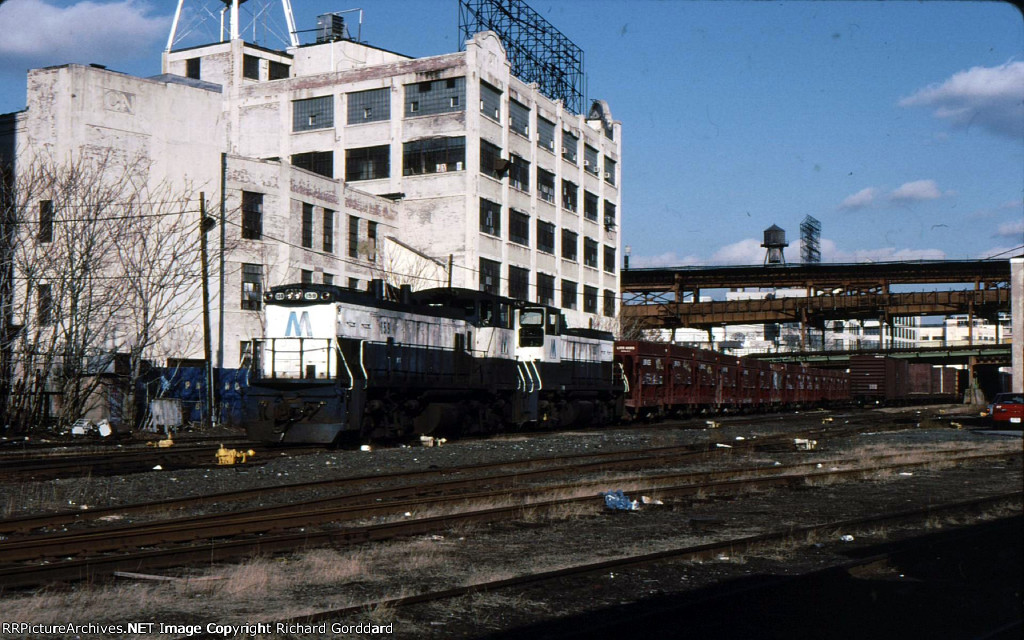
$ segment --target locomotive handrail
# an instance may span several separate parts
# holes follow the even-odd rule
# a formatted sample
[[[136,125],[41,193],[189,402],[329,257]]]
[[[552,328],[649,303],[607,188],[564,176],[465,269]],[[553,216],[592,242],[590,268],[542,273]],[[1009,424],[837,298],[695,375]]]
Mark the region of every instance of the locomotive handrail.
[[[336,341],[335,347],[341,359],[342,363],[345,367],[347,376],[348,376],[349,380],[348,390],[350,391],[354,389],[354,377],[345,357],[343,352],[340,347],[340,345]]]
[[[368,381],[369,377],[365,365],[364,354],[365,340],[361,340],[360,343],[359,354],[360,352],[360,365],[364,378],[364,389],[368,389]]]
[[[537,390],[539,391],[543,390],[543,385],[541,377],[535,361],[527,361],[527,364],[533,367],[533,369],[536,375],[537,385]]]
[[[615,363],[618,367],[620,371],[623,383],[624,389],[624,393],[628,394],[630,391],[630,386],[625,372],[621,362],[617,362],[619,363]]]

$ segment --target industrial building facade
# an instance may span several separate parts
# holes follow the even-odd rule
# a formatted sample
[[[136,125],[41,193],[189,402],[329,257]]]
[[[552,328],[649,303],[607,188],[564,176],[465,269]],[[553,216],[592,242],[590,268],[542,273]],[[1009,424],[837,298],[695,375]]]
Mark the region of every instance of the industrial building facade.
[[[209,215],[216,221],[223,206],[222,256],[212,239],[211,300],[219,366],[235,369],[244,357],[244,341],[260,334],[261,293],[270,286],[294,280],[364,288],[371,278],[388,278],[422,288],[452,284],[562,307],[571,325],[613,327],[619,285],[621,128],[601,101],[586,115],[573,114],[512,76],[503,48],[494,33],[474,35],[463,52],[415,59],[343,39],[276,52],[237,40],[164,53],[162,76],[139,78],[95,67],[72,65],[30,71],[27,110],[0,117],[0,146],[23,167],[44,156],[56,162],[82,156],[113,158],[120,164],[145,166],[146,180],[185,184],[206,194]],[[202,345],[197,341],[163,350],[166,357],[203,358]],[[182,313],[194,313],[199,302],[193,297],[181,301]]]

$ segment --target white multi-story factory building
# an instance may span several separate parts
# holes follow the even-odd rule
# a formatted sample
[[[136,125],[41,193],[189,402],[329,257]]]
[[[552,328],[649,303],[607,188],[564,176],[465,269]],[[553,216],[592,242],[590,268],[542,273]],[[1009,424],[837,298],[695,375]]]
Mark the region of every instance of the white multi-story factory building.
[[[269,286],[298,280],[362,287],[372,278],[392,278],[419,288],[451,284],[563,307],[570,325],[612,327],[619,288],[621,129],[604,102],[597,101],[586,115],[575,114],[512,75],[504,48],[495,34],[483,31],[468,41],[463,52],[415,59],[350,40],[334,39],[278,52],[237,39],[164,53],[161,76],[139,78],[92,66],[70,65],[29,71],[27,110],[0,117],[0,146],[23,167],[41,155],[57,161],[80,156],[108,157],[146,167],[147,179],[189,185],[206,193],[209,216],[219,219],[223,184],[224,246],[223,295],[214,276],[211,293],[213,336],[220,325],[219,366],[236,368],[246,339],[259,335],[261,294]],[[175,357],[203,358],[199,342],[182,347]],[[213,266],[221,259],[214,230],[210,236]]]

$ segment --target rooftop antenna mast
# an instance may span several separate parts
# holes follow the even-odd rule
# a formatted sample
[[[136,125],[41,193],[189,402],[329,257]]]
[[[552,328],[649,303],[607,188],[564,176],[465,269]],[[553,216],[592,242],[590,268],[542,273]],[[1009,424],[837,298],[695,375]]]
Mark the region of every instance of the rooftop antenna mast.
[[[821,223],[814,217],[807,215],[800,224],[801,240],[801,261],[805,264],[816,264],[821,262],[820,245]]]
[[[242,28],[239,12],[240,6],[250,0],[219,0],[220,4],[225,5],[220,9],[221,34],[223,34],[225,12],[229,14],[229,20],[228,31],[232,40],[239,39]],[[300,43],[298,37],[291,0],[281,0],[281,7],[288,34],[288,44],[293,47],[298,47]],[[178,0],[165,51],[170,52],[179,37],[179,29],[186,4],[186,0]],[[208,8],[202,0],[192,0],[188,3],[190,8],[204,21],[207,17],[216,17],[213,11]],[[273,0],[255,0],[261,4],[267,4]]]

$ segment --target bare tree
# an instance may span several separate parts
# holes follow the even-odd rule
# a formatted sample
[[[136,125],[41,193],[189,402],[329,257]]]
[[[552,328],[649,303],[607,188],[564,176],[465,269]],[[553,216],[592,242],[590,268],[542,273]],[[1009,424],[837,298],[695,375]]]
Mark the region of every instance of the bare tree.
[[[4,406],[7,423],[24,432],[48,420],[66,425],[87,413],[110,388],[124,398],[124,419],[135,422],[135,394],[144,359],[192,349],[190,334],[195,333],[195,291],[198,286],[198,204],[189,187],[174,190],[167,183],[150,186],[148,165],[140,162],[118,162],[109,157],[81,157],[64,162],[36,159],[19,170],[4,186],[3,218],[10,226],[4,238],[2,274],[9,278],[4,304],[11,324],[19,330],[7,332],[3,351],[9,355],[4,374],[12,383]],[[109,384],[115,357],[120,357],[117,384]]]
[[[447,265],[391,237],[387,236],[374,247],[372,270],[375,278],[383,280],[388,286],[386,290],[397,290],[403,285],[408,285],[414,290],[445,286],[448,280]]]

